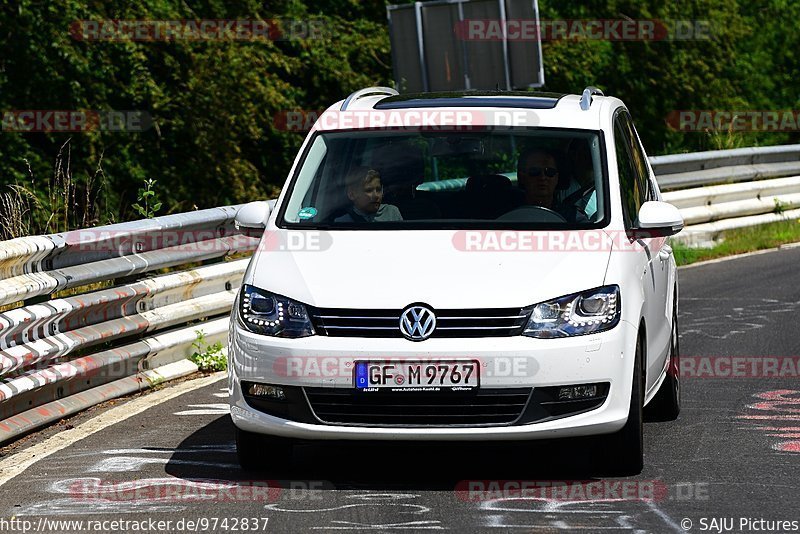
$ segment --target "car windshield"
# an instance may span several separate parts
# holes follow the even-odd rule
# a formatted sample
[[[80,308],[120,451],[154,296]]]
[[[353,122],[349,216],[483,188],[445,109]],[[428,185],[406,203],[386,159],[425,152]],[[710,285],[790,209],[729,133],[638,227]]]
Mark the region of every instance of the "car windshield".
[[[383,130],[320,132],[311,141],[290,186],[290,193],[281,210],[282,226],[337,229],[398,229],[414,227],[434,228],[576,228],[597,227],[605,223],[607,211],[600,134],[594,131],[545,128],[507,128],[481,131],[393,131]]]

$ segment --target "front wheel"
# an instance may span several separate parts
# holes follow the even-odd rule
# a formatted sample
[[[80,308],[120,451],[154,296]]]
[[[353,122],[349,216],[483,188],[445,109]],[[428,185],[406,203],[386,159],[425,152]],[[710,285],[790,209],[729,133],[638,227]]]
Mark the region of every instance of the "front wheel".
[[[669,363],[667,369],[666,375],[656,395],[648,405],[647,410],[648,419],[659,421],[671,421],[677,419],[681,408],[681,391],[679,377],[680,372],[679,363],[679,336],[677,320],[677,314],[673,314],[673,321],[670,345]]]
[[[619,475],[637,475],[643,470],[643,407],[645,386],[642,365],[645,356],[643,335],[639,335],[636,346],[633,378],[628,418],[624,427],[606,438],[605,446],[606,458],[609,468]]]

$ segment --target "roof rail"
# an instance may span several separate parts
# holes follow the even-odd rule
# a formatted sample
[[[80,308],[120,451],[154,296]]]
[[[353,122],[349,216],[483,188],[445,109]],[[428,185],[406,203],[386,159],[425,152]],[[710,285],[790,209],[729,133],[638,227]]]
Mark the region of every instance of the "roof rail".
[[[580,106],[582,110],[589,110],[592,102],[592,95],[604,96],[604,93],[599,89],[593,86],[589,86],[584,89],[582,94],[580,102]]]
[[[344,102],[341,107],[341,111],[345,111],[351,103],[361,98],[371,94],[382,94],[388,96],[395,96],[399,95],[398,91],[392,88],[380,86],[373,86],[375,87],[364,88],[351,93]]]

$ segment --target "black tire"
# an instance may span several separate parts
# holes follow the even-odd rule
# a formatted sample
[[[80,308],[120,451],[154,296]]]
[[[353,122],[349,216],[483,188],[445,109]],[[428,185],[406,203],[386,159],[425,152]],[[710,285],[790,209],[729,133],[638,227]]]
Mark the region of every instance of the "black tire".
[[[677,314],[674,312],[670,346],[669,363],[667,369],[667,374],[656,395],[647,406],[646,412],[647,418],[656,421],[671,421],[677,419],[681,408],[681,399],[679,355],[679,334],[677,322]]]
[[[645,356],[644,337],[641,333],[637,340],[632,387],[628,419],[624,427],[615,433],[607,437],[606,445],[608,468],[616,474],[625,476],[638,474],[642,471],[644,451],[643,444],[643,406],[645,385],[642,367]]]
[[[244,471],[258,471],[270,466],[283,466],[291,461],[293,450],[293,440],[274,436],[269,436],[245,431],[235,427],[235,438],[238,462]]]

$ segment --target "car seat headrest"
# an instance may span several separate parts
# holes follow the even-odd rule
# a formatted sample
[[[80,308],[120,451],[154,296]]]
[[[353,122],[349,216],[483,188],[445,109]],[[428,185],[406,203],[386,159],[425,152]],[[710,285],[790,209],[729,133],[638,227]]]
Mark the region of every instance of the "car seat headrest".
[[[396,142],[374,149],[372,157],[372,167],[380,173],[383,187],[395,185],[418,185],[424,181],[424,161],[421,147],[417,147],[407,142]]]

